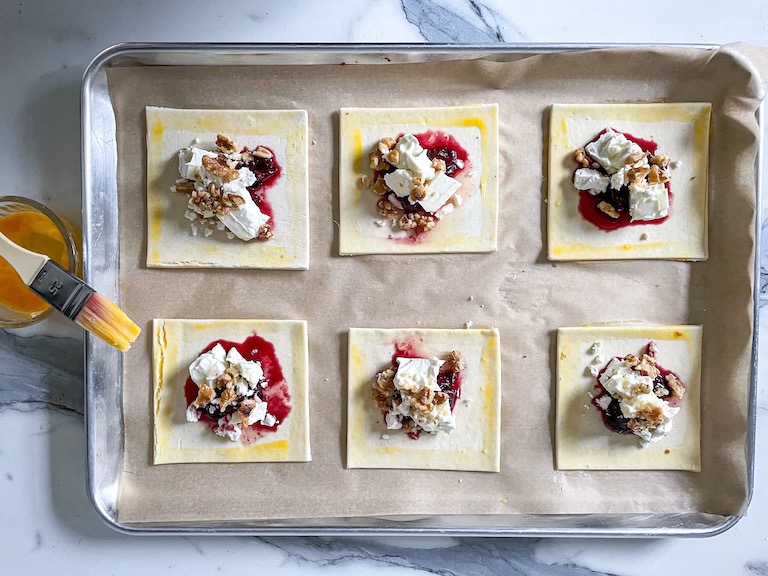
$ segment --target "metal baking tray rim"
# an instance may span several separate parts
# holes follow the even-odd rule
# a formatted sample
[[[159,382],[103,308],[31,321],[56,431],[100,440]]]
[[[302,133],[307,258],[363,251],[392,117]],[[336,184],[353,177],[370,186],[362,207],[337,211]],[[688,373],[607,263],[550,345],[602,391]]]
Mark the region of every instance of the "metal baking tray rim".
[[[737,524],[741,517],[695,513],[675,514],[494,515],[480,516],[461,515],[432,517],[435,521],[526,519],[545,519],[554,523],[550,526],[502,526],[492,522],[485,526],[425,526],[393,518],[351,518],[299,519],[275,522],[181,523],[130,524],[118,522],[117,515],[120,470],[115,470],[117,477],[105,477],[100,465],[105,454],[117,455],[118,469],[122,462],[122,435],[101,434],[105,425],[117,425],[122,433],[121,391],[117,386],[108,386],[104,378],[108,371],[122,373],[122,356],[103,342],[86,334],[84,343],[85,385],[85,420],[87,436],[87,492],[90,500],[101,519],[111,528],[124,534],[159,535],[185,535],[190,534],[272,536],[426,536],[444,535],[468,537],[710,537],[723,533]],[[476,55],[480,57],[495,54],[531,54],[617,48],[674,47],[710,50],[719,46],[708,44],[550,44],[483,44],[463,45],[407,43],[381,44],[311,43],[287,44],[213,43],[120,43],[107,48],[95,57],[85,70],[81,87],[82,198],[84,278],[99,291],[119,303],[119,259],[117,250],[110,250],[108,234],[118,235],[117,207],[108,203],[93,206],[93,190],[117,194],[116,171],[117,156],[115,140],[98,137],[103,133],[93,130],[106,124],[113,136],[115,122],[106,81],[106,68],[116,65],[141,65],[140,59],[170,56],[165,65],[185,65],[178,57],[197,57],[199,65],[226,56],[236,58],[223,65],[248,65],[253,63],[236,59],[267,55],[329,55],[347,54],[374,62],[385,55],[407,56],[416,53],[449,57]],[[758,361],[758,326],[762,196],[764,103],[756,113],[761,130],[755,167],[756,199],[753,311],[754,316],[750,379],[747,446],[748,504],[753,495]],[[119,423],[104,420],[109,408],[118,410]],[[627,522],[640,519],[655,521],[645,526],[633,526]],[[115,154],[99,156],[100,164],[94,164],[95,157],[105,150]],[[575,520],[574,525],[568,526],[566,520]],[[157,60],[151,65],[164,65]]]

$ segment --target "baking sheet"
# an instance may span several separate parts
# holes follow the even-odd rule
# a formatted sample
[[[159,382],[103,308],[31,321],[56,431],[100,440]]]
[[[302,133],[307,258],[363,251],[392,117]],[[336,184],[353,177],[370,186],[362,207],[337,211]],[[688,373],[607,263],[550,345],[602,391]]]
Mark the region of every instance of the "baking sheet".
[[[759,131],[754,114],[765,90],[753,61],[766,70],[765,51],[738,44],[711,53],[688,49],[641,49],[532,56],[514,62],[486,61],[391,65],[206,68],[181,67],[113,68],[108,72],[118,128],[122,306],[146,329],[144,335],[124,361],[125,466],[119,503],[120,522],[329,517],[390,514],[687,512],[742,514],[747,499],[746,433],[752,315],[755,196],[754,164]],[[310,145],[312,265],[306,272],[149,270],[143,266],[145,215],[145,151],[143,110],[146,105],[198,108],[255,108],[306,108],[310,114]],[[550,264],[544,258],[543,166],[548,103],[640,100],[713,101],[709,261],[701,263],[645,262]],[[475,102],[499,102],[501,201],[498,253],[475,255],[338,257],[337,232],[331,222],[338,213],[335,190],[338,107],[452,105]],[[314,461],[310,464],[151,466],[150,322],[153,317],[249,317],[309,319],[312,446]],[[343,469],[346,327],[399,327],[403,326],[456,327],[467,321],[499,327],[503,346],[502,472],[498,474]],[[704,325],[702,472],[557,472],[552,465],[552,351],[557,326],[620,320]],[[429,306],[404,302],[387,279],[404,272]],[[198,505],[211,483],[228,485],[228,497],[213,509]],[[206,306],[204,288],[213,279],[232,299]],[[626,481],[641,480],[636,493],[627,494]],[[391,492],[399,485],[422,486],[421,490]],[[413,92],[392,90],[390,86],[415,86]],[[252,298],[254,282],[265,299]],[[631,286],[632,301],[623,296]]]

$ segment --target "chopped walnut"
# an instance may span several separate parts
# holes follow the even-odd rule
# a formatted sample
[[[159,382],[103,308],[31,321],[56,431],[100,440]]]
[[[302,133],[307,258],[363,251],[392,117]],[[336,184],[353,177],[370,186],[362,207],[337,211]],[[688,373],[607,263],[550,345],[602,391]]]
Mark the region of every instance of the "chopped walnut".
[[[248,419],[256,404],[256,401],[252,399],[245,399],[240,402],[237,412],[241,420],[240,426],[245,429],[248,425]]]
[[[238,149],[237,145],[232,139],[222,133],[217,134],[216,145],[221,152],[228,154],[236,153]]]
[[[446,170],[446,164],[444,160],[439,158],[435,158],[434,160],[433,158],[432,165],[433,169],[437,172],[445,172]]]
[[[395,145],[395,140],[390,137],[385,137],[380,140],[377,146],[379,152],[383,155],[388,153]]]
[[[417,213],[406,213],[401,216],[398,221],[398,226],[403,230],[415,230],[419,232],[427,232],[433,229],[436,224],[436,220],[432,215]]]
[[[653,358],[644,353],[637,367],[633,368],[637,371],[643,372],[646,375],[652,378],[656,378],[660,373]]]
[[[384,160],[380,152],[376,151],[370,153],[369,160],[370,168],[374,170],[379,171],[385,170],[389,168],[389,164]]]
[[[396,208],[387,200],[383,200],[385,201],[379,203],[378,207],[378,211],[381,216],[385,218],[392,219],[398,218],[401,212]]]
[[[399,151],[395,149],[396,150],[392,150],[386,154],[386,159],[390,164],[397,165],[400,161],[400,155]]]
[[[656,165],[662,168],[666,168],[669,163],[669,157],[664,154],[659,154],[652,156],[649,160],[649,164]]]
[[[215,392],[212,387],[204,384],[198,389],[198,395],[193,404],[196,408],[200,408],[210,403],[215,397]]]
[[[227,166],[225,161],[222,163],[218,158],[214,158],[207,156],[203,156],[202,161],[202,166],[212,174],[220,178],[225,182],[230,182],[238,179],[240,175],[238,171]]]
[[[256,239],[263,241],[271,239],[274,235],[269,224],[263,224],[259,229]]]
[[[259,145],[252,153],[254,157],[265,159],[273,158],[273,155],[271,151],[265,147]]]
[[[629,182],[634,183],[638,183],[644,180],[648,175],[651,169],[647,167],[638,167],[630,169],[627,173],[627,178]]]
[[[586,168],[590,167],[592,163],[592,159],[586,152],[584,148],[578,148],[574,153],[574,157],[575,161],[581,165],[582,167]]]
[[[624,360],[626,364],[628,367],[633,368],[639,364],[640,363],[639,359],[635,356],[631,354],[629,354],[625,356]]]
[[[383,391],[389,391],[395,389],[394,382],[395,370],[390,368],[381,372],[376,375],[376,380],[374,386],[379,389]]]
[[[680,381],[674,374],[668,374],[665,378],[667,385],[671,391],[672,395],[682,400],[686,390],[684,385]]]
[[[610,204],[602,200],[597,206],[597,208],[610,217],[617,220],[620,216],[619,212]]]
[[[391,192],[390,188],[387,185],[384,178],[377,178],[373,185],[373,190],[376,194],[381,195],[388,194],[386,193]]]
[[[646,153],[642,151],[637,151],[627,157],[625,161],[625,165],[633,165],[642,160],[646,155]]]
[[[649,172],[648,179],[649,183],[653,184],[664,183],[669,181],[669,177],[663,170],[656,165],[652,165]]]
[[[222,392],[220,398],[220,402],[219,409],[223,412],[226,408],[228,406],[234,403],[237,399],[237,395],[234,389],[229,388],[225,388]]]
[[[361,185],[365,188],[369,188],[371,185],[371,180],[369,176],[364,174],[361,178]]]
[[[194,190],[194,182],[190,180],[181,180],[176,183],[175,188],[176,192],[187,194],[191,194]]]
[[[466,366],[462,356],[461,352],[454,350],[449,353],[444,365],[444,368],[449,371],[455,373],[461,372]]]
[[[387,410],[391,408],[389,401],[389,394],[383,391],[373,387],[372,392],[372,396],[375,403],[377,407],[382,410]]]
[[[422,185],[418,185],[411,190],[410,194],[410,198],[412,202],[417,202],[423,200],[426,196],[427,192],[426,187]]]
[[[447,393],[441,392],[437,392],[434,399],[436,405],[439,405],[444,403],[448,401],[449,397]]]

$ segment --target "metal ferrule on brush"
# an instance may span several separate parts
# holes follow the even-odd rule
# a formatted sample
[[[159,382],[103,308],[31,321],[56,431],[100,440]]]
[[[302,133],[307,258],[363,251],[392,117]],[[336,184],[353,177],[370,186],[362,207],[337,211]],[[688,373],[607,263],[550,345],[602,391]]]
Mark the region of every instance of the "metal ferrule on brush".
[[[94,293],[95,291],[82,281],[71,274],[52,260],[48,260],[43,266],[29,287],[35,293],[71,320],[75,319]]]

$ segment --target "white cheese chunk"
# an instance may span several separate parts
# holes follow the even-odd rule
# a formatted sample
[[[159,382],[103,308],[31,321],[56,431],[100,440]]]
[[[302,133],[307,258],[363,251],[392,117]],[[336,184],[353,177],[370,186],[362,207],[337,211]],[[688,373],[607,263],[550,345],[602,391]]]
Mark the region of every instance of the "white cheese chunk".
[[[231,365],[238,369],[243,379],[247,380],[254,388],[264,377],[263,369],[260,362],[247,360],[241,355],[237,349],[233,347],[228,352],[226,359]]]
[[[605,192],[607,189],[611,181],[609,177],[602,174],[597,170],[586,168],[580,168],[575,171],[573,182],[575,187],[579,190],[596,190],[599,192]]]
[[[426,152],[419,143],[417,138],[411,134],[404,134],[398,141],[394,148],[399,153],[399,160],[396,166],[401,169],[408,169],[416,176],[420,177],[424,180],[428,180],[434,177],[435,170],[432,166],[432,160],[428,157]]]
[[[419,201],[420,206],[427,212],[433,213],[440,209],[458,190],[461,186],[460,182],[446,175],[443,171],[435,173],[435,177],[428,181],[426,188],[427,192],[425,198]]]
[[[205,384],[209,384],[223,374],[226,369],[225,360],[225,351],[221,345],[217,344],[214,348],[195,359],[189,367],[189,373],[191,378],[199,387]]]
[[[385,182],[390,189],[399,197],[408,197],[414,187],[413,182],[413,173],[406,169],[398,169],[393,172],[385,174],[384,177]]]
[[[440,368],[445,362],[436,357],[424,358],[402,358],[397,358],[398,367],[394,379],[394,384],[397,389],[412,392],[417,392],[425,387],[437,392],[440,388],[437,382],[437,378]]]
[[[643,182],[636,184],[634,183],[629,186],[629,213],[632,221],[646,221],[659,219],[668,215],[669,211],[669,198],[666,186],[662,183],[652,184],[647,184]]]
[[[202,157],[216,157],[217,153],[191,146],[180,150],[178,155],[179,163],[179,172],[182,178],[190,180],[197,180],[200,176],[200,170],[202,167]]]
[[[628,157],[637,152],[642,152],[640,146],[629,140],[622,134],[608,128],[596,141],[591,143],[586,146],[586,152],[606,170],[609,174],[613,174],[625,165]]]

